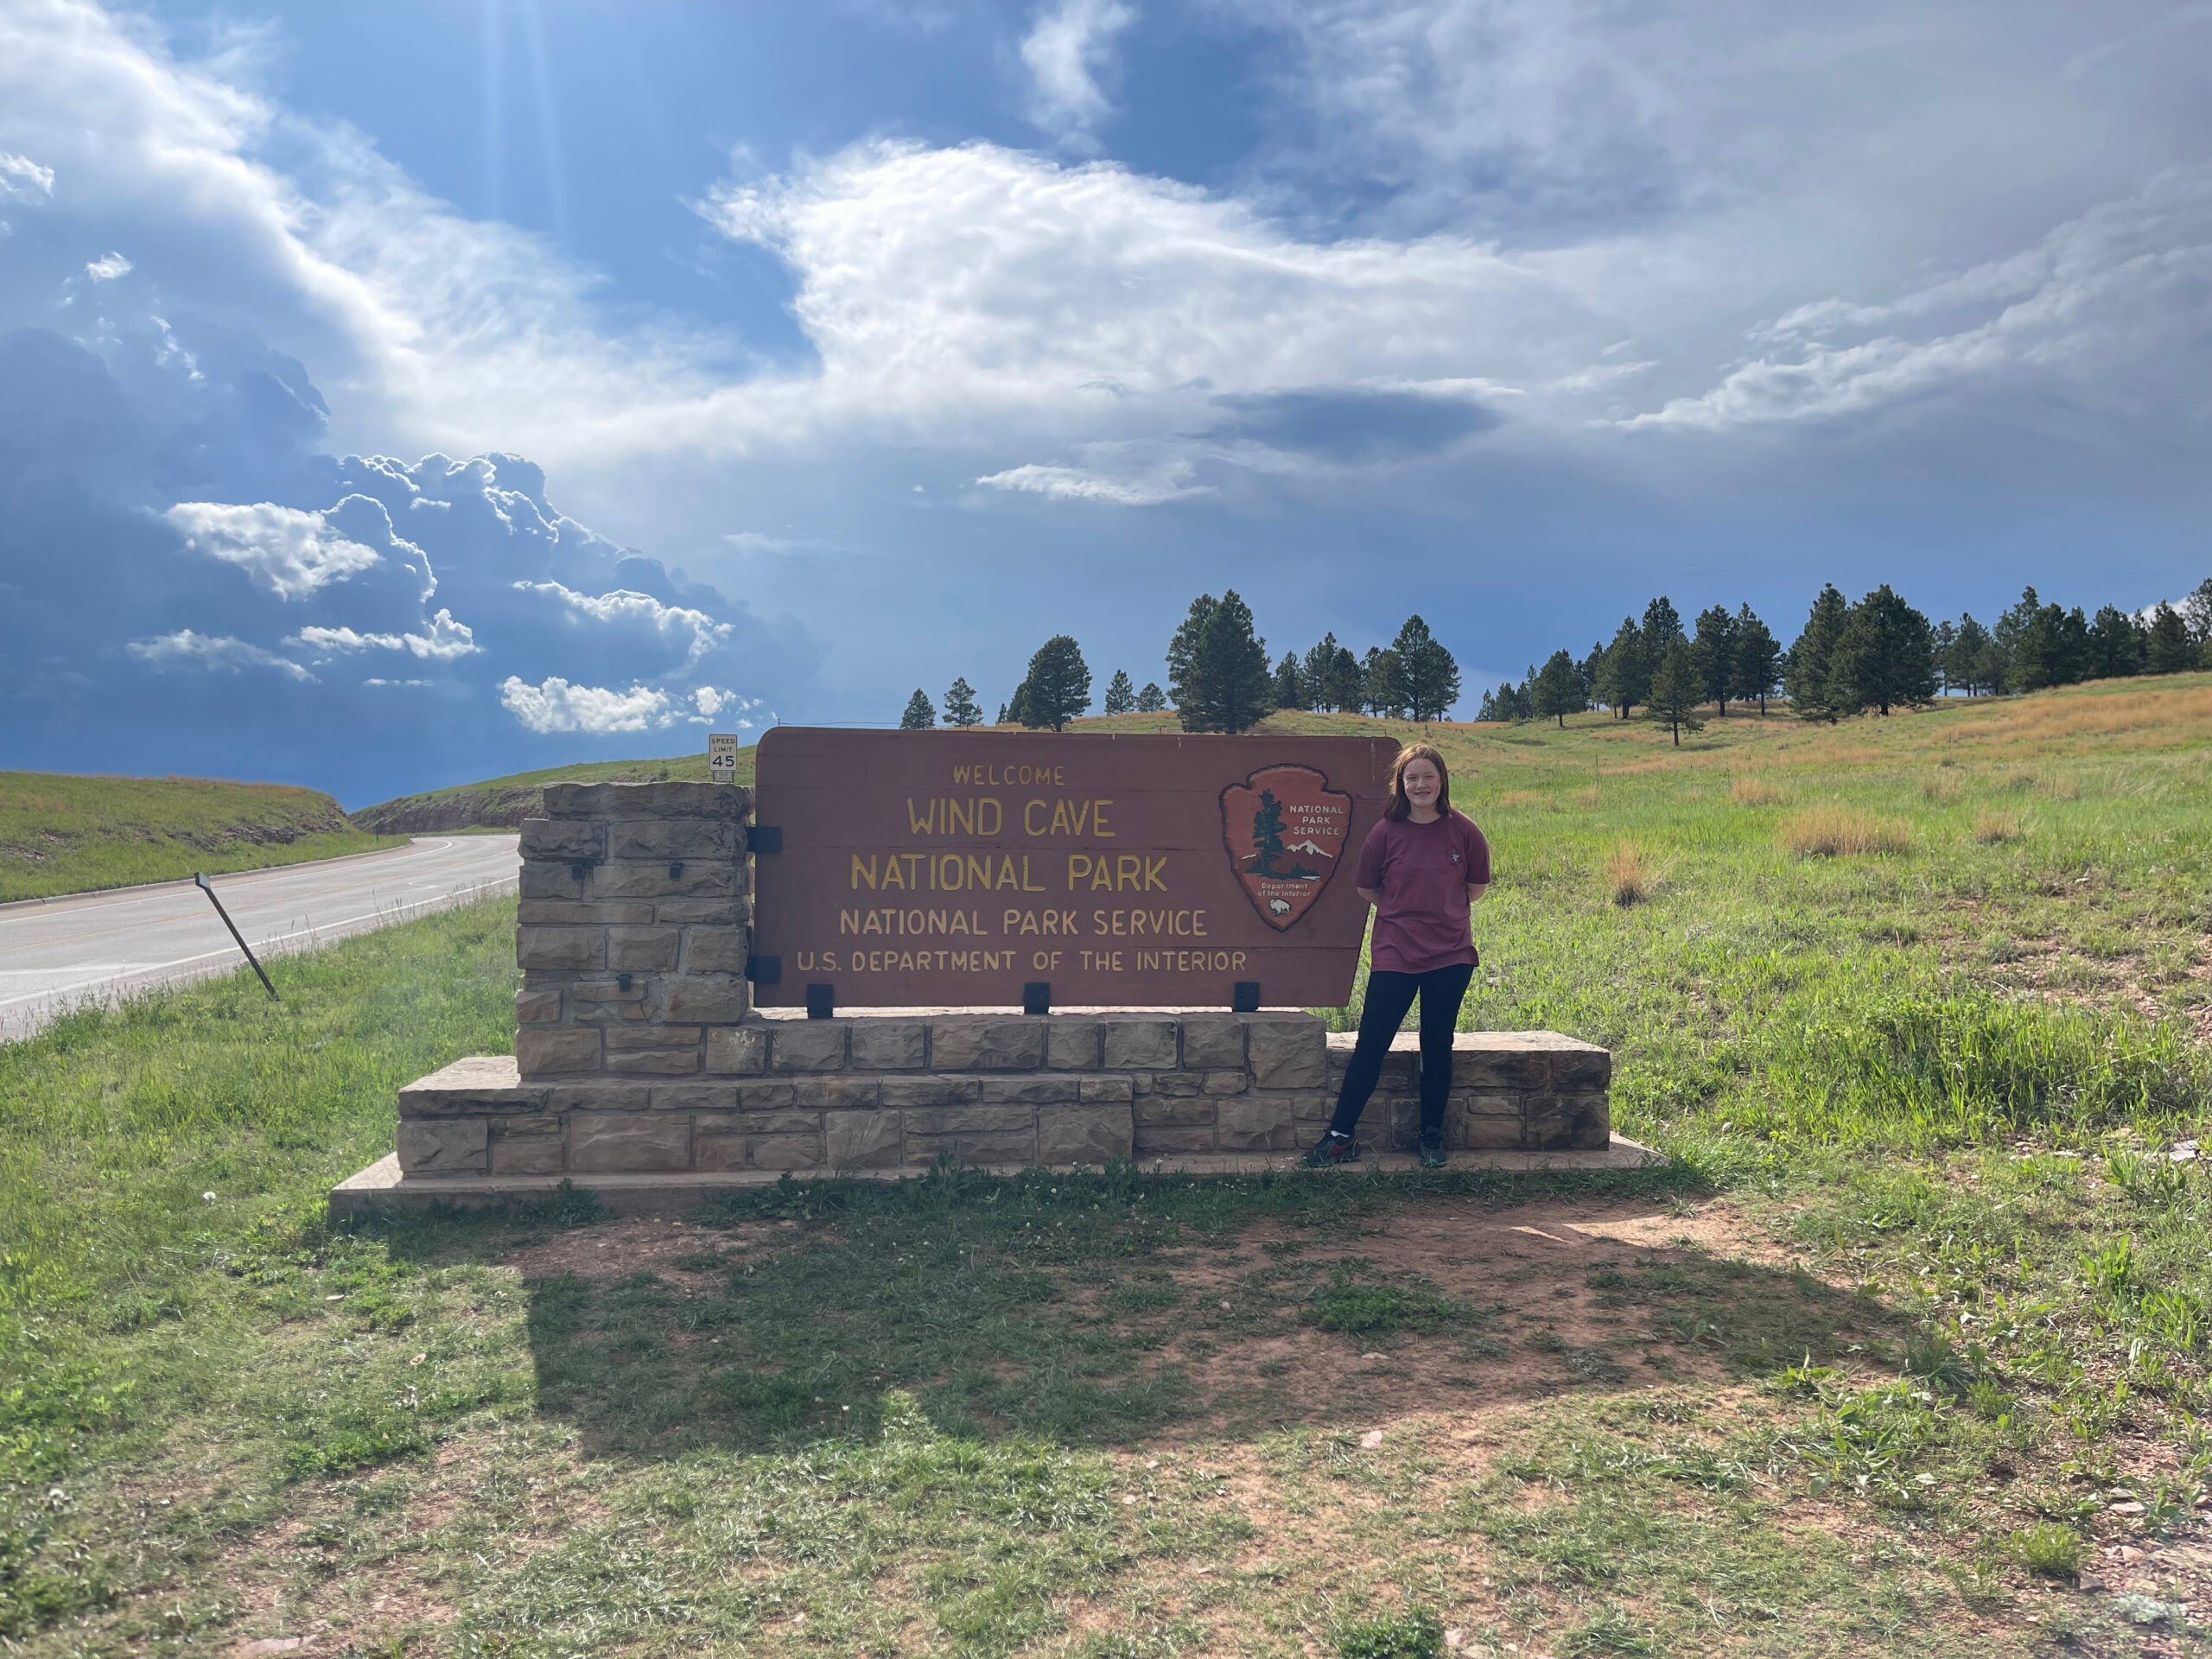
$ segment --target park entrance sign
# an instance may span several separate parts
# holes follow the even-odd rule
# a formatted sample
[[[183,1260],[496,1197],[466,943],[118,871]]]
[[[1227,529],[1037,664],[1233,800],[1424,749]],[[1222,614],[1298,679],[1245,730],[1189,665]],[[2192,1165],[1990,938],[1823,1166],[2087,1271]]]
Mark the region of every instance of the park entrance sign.
[[[1382,738],[862,731],[779,727],[765,734],[757,752],[753,975],[757,1005],[868,1007],[961,1006],[1337,1007],[1349,1002],[1366,915],[1348,869],[1382,806],[1395,743]]]

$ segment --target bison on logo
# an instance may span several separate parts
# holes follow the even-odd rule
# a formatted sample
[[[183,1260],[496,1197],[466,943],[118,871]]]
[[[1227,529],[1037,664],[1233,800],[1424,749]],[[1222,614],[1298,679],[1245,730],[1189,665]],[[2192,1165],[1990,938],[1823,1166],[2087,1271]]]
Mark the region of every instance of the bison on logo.
[[[1260,918],[1278,932],[1287,929],[1308,911],[1327,886],[1343,856],[1351,825],[1353,801],[1349,794],[1330,789],[1325,774],[1307,766],[1283,765],[1255,771],[1243,784],[1228,785],[1220,794],[1224,843],[1232,865]]]

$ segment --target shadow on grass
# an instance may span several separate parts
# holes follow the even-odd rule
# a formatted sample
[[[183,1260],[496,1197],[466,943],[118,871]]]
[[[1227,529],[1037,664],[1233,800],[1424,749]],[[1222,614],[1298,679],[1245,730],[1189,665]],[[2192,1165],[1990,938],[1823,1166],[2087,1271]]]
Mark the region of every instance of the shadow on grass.
[[[391,1219],[377,1224],[395,1255],[512,1264],[524,1274],[537,1410],[575,1422],[592,1454],[663,1457],[707,1446],[763,1452],[880,1433],[887,1393],[910,1393],[943,1433],[980,1440],[1020,1433],[1075,1446],[1127,1444],[1199,1433],[1236,1437],[1345,1413],[1457,1408],[1584,1389],[1622,1390],[1719,1373],[1753,1374],[1885,1341],[1878,1307],[1808,1277],[1681,1249],[1582,1240],[1580,1248],[1522,1250],[1519,1215],[1656,1214],[1707,1194],[1682,1168],[1529,1176],[1461,1171],[1351,1177],[1300,1173],[1222,1179],[1153,1176],[1121,1166],[1096,1173],[995,1177],[945,1169],[906,1183],[793,1181],[726,1199],[678,1223],[601,1217],[582,1196],[539,1211]]]

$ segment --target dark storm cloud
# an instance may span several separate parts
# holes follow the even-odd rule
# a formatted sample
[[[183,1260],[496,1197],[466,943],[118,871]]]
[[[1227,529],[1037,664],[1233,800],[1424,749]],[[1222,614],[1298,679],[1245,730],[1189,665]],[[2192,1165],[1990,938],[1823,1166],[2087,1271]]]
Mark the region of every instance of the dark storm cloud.
[[[1245,442],[1344,464],[1360,464],[1416,458],[1435,454],[1472,435],[1496,428],[1503,418],[1487,407],[1465,400],[1407,391],[1309,388],[1215,397],[1210,403],[1227,416],[1199,434],[1200,438],[1224,442]]]
[[[663,752],[702,743],[705,728],[743,728],[766,685],[811,673],[806,643],[766,628],[739,603],[594,531],[552,507],[542,471],[512,454],[401,461],[322,454],[323,401],[298,365],[232,333],[171,319],[104,340],[105,356],[42,329],[0,336],[0,764],[211,768],[325,784],[351,800],[590,753]]]

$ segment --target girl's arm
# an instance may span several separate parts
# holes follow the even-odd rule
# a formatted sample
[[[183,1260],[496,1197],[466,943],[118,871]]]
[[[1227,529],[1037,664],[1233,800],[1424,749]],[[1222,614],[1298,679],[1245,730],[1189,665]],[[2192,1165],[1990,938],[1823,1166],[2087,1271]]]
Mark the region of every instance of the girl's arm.
[[[1487,892],[1488,883],[1468,883],[1466,887],[1466,895],[1471,906],[1482,899]]]
[[[1355,891],[1363,901],[1372,907],[1379,904],[1379,889],[1372,889],[1363,887],[1356,887]]]

